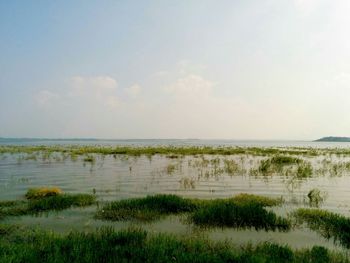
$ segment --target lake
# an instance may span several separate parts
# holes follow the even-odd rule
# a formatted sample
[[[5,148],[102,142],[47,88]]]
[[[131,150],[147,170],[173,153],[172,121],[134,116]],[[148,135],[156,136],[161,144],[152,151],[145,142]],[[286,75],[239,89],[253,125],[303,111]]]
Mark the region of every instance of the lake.
[[[309,155],[298,155],[298,159],[312,167],[312,175],[303,177],[298,175],[297,166],[289,165],[265,174],[260,168],[263,161],[272,157],[246,154],[224,155],[191,155],[177,156],[156,154],[151,156],[144,155],[132,156],[123,154],[111,155],[91,154],[93,161],[86,161],[85,155],[74,157],[58,152],[47,156],[41,153],[36,154],[24,153],[5,153],[0,154],[0,200],[21,199],[29,188],[45,186],[56,186],[68,193],[95,193],[101,206],[105,202],[157,194],[174,194],[185,197],[205,199],[226,198],[242,193],[247,193],[272,197],[282,197],[285,201],[284,206],[272,208],[277,214],[285,216],[296,208],[311,206],[307,194],[313,189],[319,189],[324,199],[317,205],[321,208],[347,216],[350,212],[348,205],[350,198],[350,156],[329,154]],[[321,149],[350,148],[350,143],[336,143],[293,141],[241,141],[219,140],[84,140],[2,139],[1,145],[78,145],[127,146],[138,147],[167,145],[178,146],[210,146],[267,147],[301,147]],[[240,230],[228,228],[200,231],[211,238],[217,240],[229,239],[236,243],[243,244],[249,242],[273,241],[283,244],[288,244],[295,248],[310,247],[316,244],[340,250],[340,246],[305,227],[299,227],[288,233],[268,231]],[[90,231],[100,226],[107,225],[122,229],[134,224],[134,222],[110,222],[93,219],[96,206],[85,208],[75,208],[57,212],[52,212],[39,216],[26,216],[5,218],[5,222],[45,228],[63,232],[74,229]],[[181,216],[171,216],[156,222],[139,224],[145,228],[157,232],[169,232],[179,234],[197,235],[199,230],[185,223]]]

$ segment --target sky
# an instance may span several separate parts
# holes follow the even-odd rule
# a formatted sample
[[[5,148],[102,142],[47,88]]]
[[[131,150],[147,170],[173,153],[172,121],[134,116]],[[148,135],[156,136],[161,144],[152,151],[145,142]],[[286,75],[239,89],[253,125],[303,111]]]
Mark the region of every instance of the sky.
[[[0,137],[83,138],[107,138],[112,139],[141,138],[170,138],[288,140],[308,140],[326,136],[350,136],[350,0],[192,0],[126,1],[91,1],[54,1],[38,0],[34,1],[0,0]]]

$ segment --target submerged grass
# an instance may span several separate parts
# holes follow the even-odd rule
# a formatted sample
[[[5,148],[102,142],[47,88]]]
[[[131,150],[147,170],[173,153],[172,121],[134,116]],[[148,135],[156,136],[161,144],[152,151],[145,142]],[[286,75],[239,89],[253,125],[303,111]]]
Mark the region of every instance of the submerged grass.
[[[274,174],[278,174],[283,175],[297,179],[307,178],[312,176],[313,170],[311,163],[302,159],[296,157],[290,156],[285,156],[277,155],[270,158],[261,161],[259,166],[257,170],[258,174],[261,174],[265,176]]]
[[[324,237],[328,239],[333,238],[335,242],[338,242],[346,248],[350,248],[350,218],[334,213],[325,210],[313,209],[308,209],[300,208],[293,213],[293,216],[297,219],[297,223],[301,224],[306,223],[310,229],[318,232]]]
[[[67,235],[59,235],[51,232],[27,230],[19,233],[15,230],[6,229],[0,240],[0,262],[29,262],[53,262],[57,263],[76,262],[103,262],[107,263],[116,262],[212,262],[243,262],[247,263],[252,262],[323,262],[349,262],[344,254],[332,252],[323,247],[316,246],[311,249],[293,250],[289,247],[271,243],[263,243],[256,246],[248,245],[237,248],[226,242],[214,242],[207,239],[192,237],[179,237],[167,234],[151,234],[141,229],[133,228],[116,232],[111,228],[102,228],[90,233],[72,232]]]

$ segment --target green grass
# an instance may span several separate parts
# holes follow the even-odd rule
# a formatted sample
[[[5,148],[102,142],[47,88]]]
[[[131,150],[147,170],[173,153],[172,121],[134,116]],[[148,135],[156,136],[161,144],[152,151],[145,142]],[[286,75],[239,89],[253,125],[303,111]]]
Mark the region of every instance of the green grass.
[[[38,188],[33,188],[29,189],[25,195],[26,199],[31,200],[36,199],[40,199],[46,197],[59,195],[63,193],[63,192],[60,188],[54,187],[42,187]]]
[[[270,158],[261,161],[257,171],[259,173],[266,176],[267,175],[278,174],[283,175],[294,178],[299,179],[311,177],[313,172],[312,165],[308,162],[299,158],[291,156],[285,156],[277,155]]]
[[[38,197],[37,194],[34,198],[27,200],[5,201],[0,201],[0,219],[5,217],[12,216],[18,216],[36,214],[43,212],[50,211],[57,211],[66,209],[72,207],[82,207],[91,205],[95,203],[96,199],[96,195],[84,194],[59,194],[55,195],[46,195]]]
[[[350,218],[334,213],[325,210],[313,209],[308,209],[300,208],[293,213],[293,215],[297,220],[298,224],[306,223],[309,228],[319,233],[324,237],[328,239],[333,238],[335,242],[339,242],[339,243],[347,248],[350,248]]]
[[[317,188],[315,188],[310,190],[307,196],[309,200],[309,203],[310,207],[316,207],[318,208],[320,204],[322,204],[325,200],[326,198],[326,194],[327,193],[323,192]]]
[[[277,229],[281,231],[288,231],[291,227],[290,221],[284,218],[277,216],[274,212],[266,210],[261,204],[254,202],[245,202],[239,203],[232,200],[215,200],[201,207],[192,214],[190,216],[190,220],[196,225],[204,227],[218,227],[249,228],[254,228],[257,230],[263,229],[267,231],[271,230],[275,231]]]
[[[282,170],[284,166],[288,166],[300,164],[304,162],[303,160],[295,157],[289,156],[288,156],[277,155],[265,160],[261,161],[258,169],[261,173],[265,174],[270,173],[277,171],[279,172]]]
[[[95,203],[96,197],[95,195],[85,194],[61,194],[63,195],[51,196],[35,200],[29,201],[28,204],[28,209],[29,213],[36,213],[53,210],[57,211],[66,209],[72,207],[82,207],[91,205]]]
[[[278,198],[274,198],[256,195],[250,194],[242,193],[233,197],[231,200],[237,204],[246,205],[252,204],[256,204],[260,205],[264,207],[269,207],[282,205],[283,201],[282,197]]]
[[[154,196],[148,196],[144,198],[140,198],[130,199],[112,202],[107,204],[101,209],[96,213],[96,218],[101,219],[116,221],[127,220],[132,220],[151,221],[159,218],[163,215],[176,214],[193,211],[197,206],[190,200],[174,195],[156,195]]]
[[[114,221],[136,220],[141,221],[150,221],[159,219],[164,216],[174,214],[187,213],[190,222],[200,226],[213,227],[253,228],[257,229],[274,230],[278,229],[284,231],[290,230],[290,222],[286,219],[276,216],[274,212],[265,210],[265,206],[276,206],[282,203],[281,198],[271,198],[246,194],[241,194],[232,198],[211,200],[204,200],[183,198],[175,195],[162,195],[148,196],[144,198],[139,198],[124,200],[108,203],[98,210],[95,216],[98,219]]]
[[[268,262],[276,263],[281,262],[293,263],[298,262],[335,262],[349,262],[344,254],[332,252],[323,247],[316,246],[311,249],[293,250],[289,247],[271,243],[262,243],[257,246],[247,245],[238,248],[227,242],[214,242],[207,239],[192,237],[179,237],[167,234],[151,234],[141,229],[129,229],[116,232],[111,228],[102,228],[90,233],[72,232],[67,235],[60,235],[49,232],[20,229],[20,233],[17,229],[6,230],[0,239],[0,263],[10,262],[15,263],[24,262],[28,263],[37,262],[59,263],[74,262],[102,262],[106,263],[119,262],[189,262],[193,263],[206,262],[220,263],[225,262],[249,263]]]
[[[322,153],[326,153],[334,151],[330,149],[321,149],[299,148],[294,147],[286,148],[244,147],[233,147],[185,146],[180,147],[170,146],[137,147],[127,146],[118,146],[114,147],[106,146],[58,146],[60,145],[52,146],[8,146],[2,145],[0,148],[0,153],[23,153],[30,154],[37,153],[45,155],[46,157],[53,153],[63,153],[67,156],[86,155],[93,154],[114,155],[112,156],[121,155],[129,155],[134,156],[145,155],[150,156],[158,154],[169,156],[198,155],[230,155],[245,154],[262,156],[273,155],[300,155],[315,156]],[[350,154],[350,151],[338,150],[338,154]]]
[[[310,163],[305,162],[300,164],[299,164],[297,169],[296,176],[296,177],[300,179],[304,178],[308,178],[312,176],[313,171],[312,167]]]
[[[83,161],[85,162],[89,162],[93,164],[94,162],[95,164],[96,158],[94,156],[90,155],[89,155],[85,157],[84,157]]]

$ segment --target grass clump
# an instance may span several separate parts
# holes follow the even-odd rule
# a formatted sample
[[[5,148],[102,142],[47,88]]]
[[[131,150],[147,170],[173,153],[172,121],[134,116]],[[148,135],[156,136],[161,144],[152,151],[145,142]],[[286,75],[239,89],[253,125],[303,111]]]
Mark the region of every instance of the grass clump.
[[[36,213],[53,210],[57,211],[66,209],[72,207],[82,207],[92,205],[96,199],[96,195],[84,194],[61,194],[63,195],[50,196],[43,198],[29,201],[28,206],[28,211],[31,213]]]
[[[25,195],[26,199],[31,200],[40,199],[46,197],[61,195],[63,192],[60,188],[56,187],[42,187],[38,188],[33,188],[29,189]]]
[[[262,196],[250,194],[242,193],[237,195],[232,198],[232,201],[238,204],[245,204],[247,205],[252,204],[256,204],[260,205],[264,207],[268,207],[281,205],[283,202],[282,196],[281,198],[273,198]]]
[[[296,164],[301,164],[305,161],[296,157],[280,155],[277,155],[265,160],[262,160],[258,169],[262,174],[269,174],[275,172],[281,172],[283,168],[283,167],[287,166],[298,165]]]
[[[176,169],[176,165],[174,164],[168,164],[166,168],[167,175],[168,174],[170,175],[174,173]]]
[[[312,167],[310,163],[305,162],[300,164],[299,163],[297,170],[296,177],[299,178],[307,178],[312,176],[313,171]]]
[[[224,163],[224,170],[227,174],[232,175],[233,175],[239,171],[239,165],[233,160],[226,160],[225,158]]]
[[[319,189],[317,188],[313,188],[315,189],[310,190],[307,195],[310,207],[316,207],[318,208],[320,204],[321,204],[325,201],[327,194]]]
[[[175,195],[163,195],[159,194],[154,196],[148,196],[144,198],[138,198],[118,201],[107,204],[101,209],[96,213],[96,218],[115,221],[126,220],[132,220],[134,219],[144,221],[149,221],[153,220],[158,219],[163,215],[174,214],[193,211],[197,206],[189,200]]]
[[[95,163],[96,159],[94,156],[90,155],[89,155],[85,157],[84,157],[83,161],[86,162],[88,162],[92,164]]]
[[[339,242],[339,243],[347,248],[350,248],[350,218],[334,213],[325,210],[313,209],[308,209],[300,208],[293,213],[293,216],[297,219],[297,223],[301,224],[306,223],[310,229],[318,232],[324,237],[328,239],[333,238],[335,242]]]
[[[303,160],[299,158],[290,156],[277,155],[277,156],[272,157],[270,160],[272,164],[277,165],[289,165],[298,164],[303,162]]]
[[[173,156],[196,155],[240,155],[245,154],[257,156],[280,155],[305,155],[312,156],[329,153],[340,154],[350,154],[350,151],[338,149],[333,150],[329,149],[317,149],[289,147],[290,148],[244,147],[225,147],[221,146],[217,147],[203,146],[153,146],[147,147],[125,146],[118,146],[114,147],[110,146],[91,146],[63,145],[47,146],[43,145],[39,146],[20,146],[0,145],[0,154],[8,153],[13,154],[23,153],[27,154],[38,153],[49,155],[52,153],[64,153],[68,155],[90,155],[94,154],[111,155],[124,155],[137,156],[144,155],[148,156],[159,155]]]
[[[25,215],[28,213],[27,202],[25,201],[20,200],[16,200],[14,201],[0,201],[0,219],[4,218],[8,216],[16,216]]]
[[[37,188],[33,189],[29,189],[25,196],[26,196],[27,200],[0,201],[0,219],[9,216],[19,216],[26,215],[37,214],[41,212],[54,210],[55,211],[66,209],[72,207],[79,207],[88,206],[94,204],[96,200],[96,196],[89,194],[65,194],[58,188]]]
[[[204,227],[220,227],[249,228],[254,228],[257,230],[265,229],[266,231],[271,230],[275,231],[277,229],[281,231],[287,231],[291,229],[291,224],[289,220],[278,216],[272,211],[268,211],[259,203],[251,201],[238,202],[233,200],[214,200],[208,203],[197,210],[190,216],[190,220],[196,225]]]
[[[322,247],[314,247],[310,249],[295,251],[289,247],[271,243],[262,243],[255,247],[251,245],[236,247],[227,242],[215,242],[194,237],[179,237],[167,234],[151,234],[141,229],[135,228],[118,231],[106,227],[98,229],[92,233],[72,232],[67,235],[61,235],[43,231],[22,231],[20,235],[14,231],[7,232],[0,240],[0,262],[53,262],[57,263],[76,262],[102,262],[106,263],[119,262],[195,262],[212,262],[216,263],[223,262],[249,263],[266,262],[285,262],[289,263],[304,262],[314,263],[319,262],[349,262],[342,253],[334,253]]]
[[[277,198],[271,198],[247,194],[241,194],[232,198],[211,200],[188,199],[173,195],[158,195],[119,201],[108,203],[98,210],[95,217],[99,219],[115,221],[135,220],[142,221],[150,221],[158,219],[163,216],[171,214],[188,213],[189,222],[193,223],[200,226],[247,228],[255,227],[255,229],[276,230],[286,231],[290,229],[290,224],[289,220],[279,217],[273,211],[268,211],[263,207],[280,205],[284,200]]]

